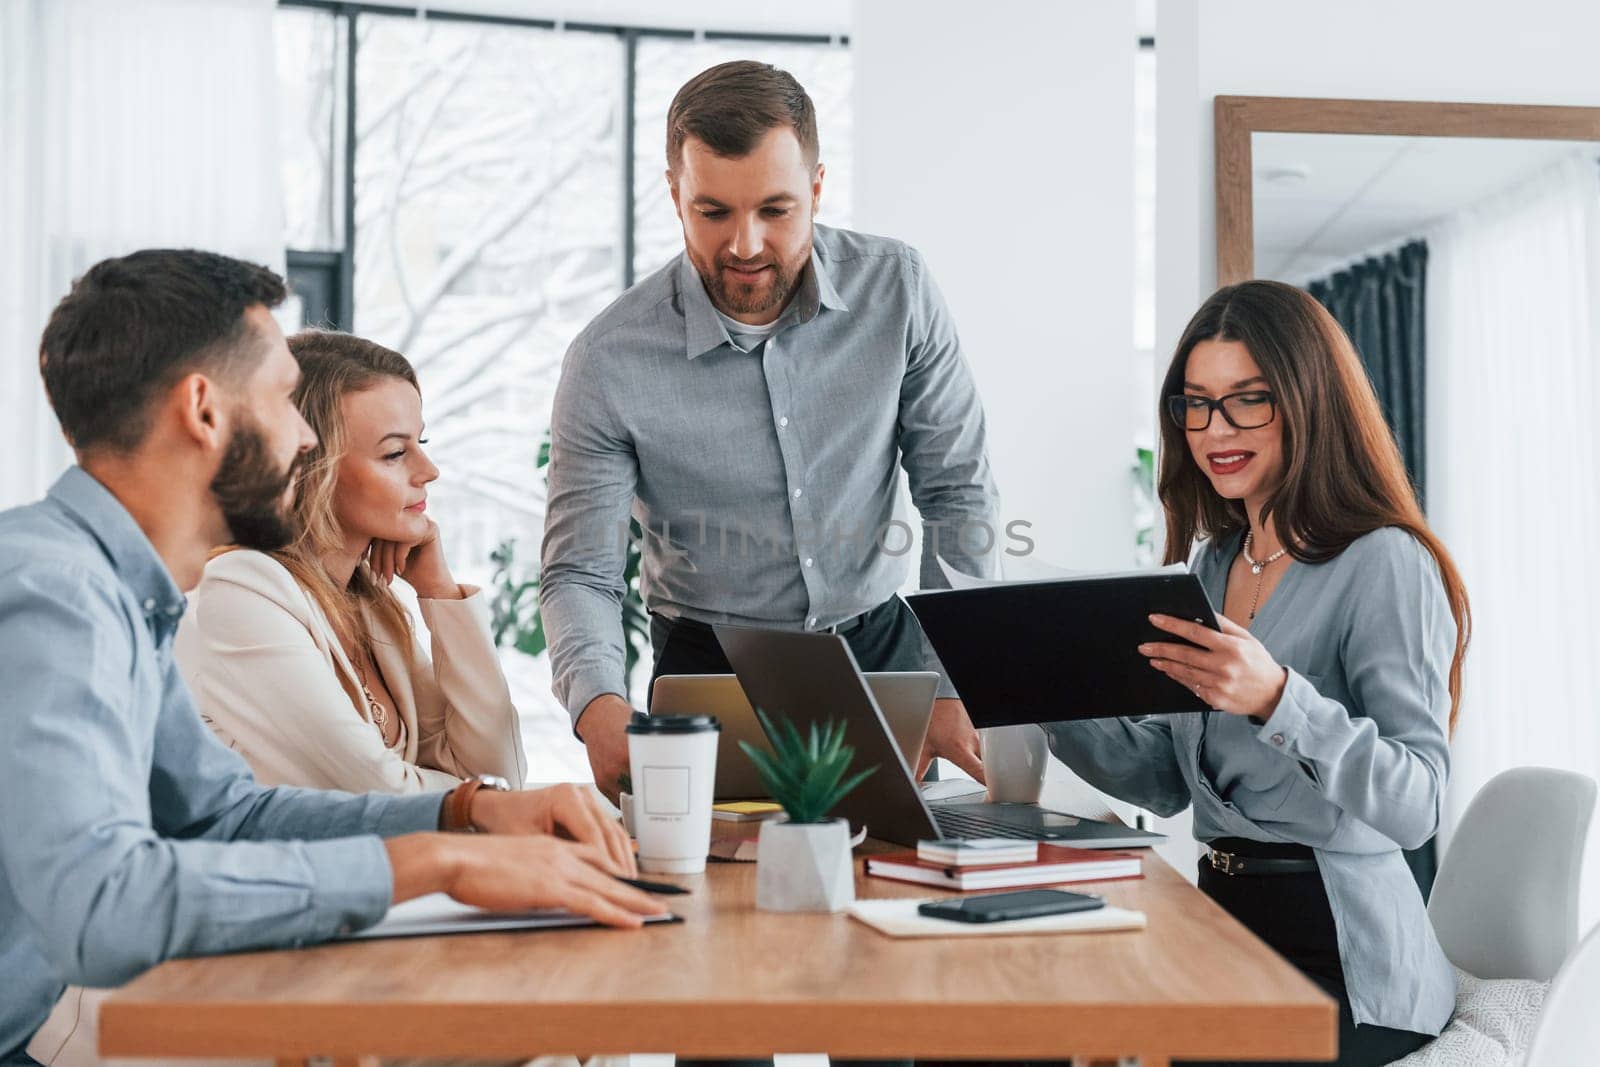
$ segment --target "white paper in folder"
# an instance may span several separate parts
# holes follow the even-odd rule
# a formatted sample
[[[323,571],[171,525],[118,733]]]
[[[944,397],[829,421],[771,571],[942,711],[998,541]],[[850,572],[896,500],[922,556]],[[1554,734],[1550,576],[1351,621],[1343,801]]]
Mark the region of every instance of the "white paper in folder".
[[[959,571],[941,556],[936,559],[952,591],[986,587],[1018,585],[1067,580],[1122,577],[1134,577],[1165,573],[1188,573],[1188,566],[1181,562],[1157,568],[1117,572],[1100,572],[1078,571],[1061,568],[1026,557],[1002,561],[1002,566],[1005,576],[1000,579],[977,578]]]
[[[456,902],[443,893],[423,896],[392,906],[383,920],[372,926],[335,940],[356,940],[463,933],[595,926],[600,924],[587,916],[560,909],[543,909],[512,913],[491,912]],[[675,915],[646,917],[645,923],[679,921]]]

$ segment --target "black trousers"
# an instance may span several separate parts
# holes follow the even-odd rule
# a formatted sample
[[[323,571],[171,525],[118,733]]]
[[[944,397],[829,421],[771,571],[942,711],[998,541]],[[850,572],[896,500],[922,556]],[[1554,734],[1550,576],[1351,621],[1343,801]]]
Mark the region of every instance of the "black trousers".
[[[1343,974],[1333,916],[1320,872],[1256,876],[1224,874],[1213,869],[1204,856],[1199,863],[1199,888],[1337,1001],[1339,1006],[1338,1067],[1363,1067],[1389,1064],[1433,1040],[1429,1035],[1371,1025],[1356,1026]],[[1314,858],[1313,850],[1299,845],[1274,845],[1230,839],[1213,843],[1222,850],[1248,856]],[[1252,1067],[1272,1067],[1264,1061],[1250,1061]],[[1203,1066],[1186,1060],[1190,1067]]]

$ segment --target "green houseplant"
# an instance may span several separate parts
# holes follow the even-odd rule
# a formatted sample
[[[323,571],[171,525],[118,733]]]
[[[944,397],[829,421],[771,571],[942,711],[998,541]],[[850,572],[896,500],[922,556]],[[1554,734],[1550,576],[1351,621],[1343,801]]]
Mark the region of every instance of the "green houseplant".
[[[756,713],[773,750],[769,752],[743,741],[739,745],[755,765],[772,799],[784,809],[785,817],[763,823],[759,832],[756,905],[759,909],[775,911],[837,911],[854,899],[854,881],[848,820],[828,817],[835,807],[877,769],[876,765],[850,774],[856,750],[845,742],[845,724],[834,720],[823,726],[812,724],[805,738],[786,717],[775,724],[760,708]]]
[[[1133,491],[1133,508],[1135,524],[1135,564],[1140,567],[1152,566],[1156,562],[1158,522],[1161,512],[1156,492],[1155,449],[1138,446],[1131,470]]]

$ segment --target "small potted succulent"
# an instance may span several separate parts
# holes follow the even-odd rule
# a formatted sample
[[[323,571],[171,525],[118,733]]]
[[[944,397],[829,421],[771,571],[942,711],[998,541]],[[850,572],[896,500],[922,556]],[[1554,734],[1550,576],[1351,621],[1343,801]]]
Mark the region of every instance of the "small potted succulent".
[[[739,746],[753,762],[773,801],[784,809],[784,816],[761,824],[758,841],[756,906],[769,911],[838,911],[854,899],[854,877],[848,820],[828,817],[831,810],[878,768],[872,767],[848,776],[856,751],[844,743],[845,725],[834,721],[821,728],[813,723],[805,739],[787,718],[776,725],[759,709],[757,715],[774,751],[770,753],[742,741]]]

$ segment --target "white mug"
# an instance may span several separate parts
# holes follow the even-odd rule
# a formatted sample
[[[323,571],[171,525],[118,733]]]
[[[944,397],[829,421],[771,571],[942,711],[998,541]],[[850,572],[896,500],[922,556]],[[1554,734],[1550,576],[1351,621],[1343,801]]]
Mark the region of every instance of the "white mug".
[[[1047,764],[1050,756],[1047,737],[1038,724],[1011,725],[980,730],[981,755],[990,803],[1038,803],[1042,794]]]
[[[714,782],[720,725],[713,715],[637,717],[627,726],[632,790],[632,828],[638,843],[638,863],[641,871],[652,873],[703,873],[710,842]]]

